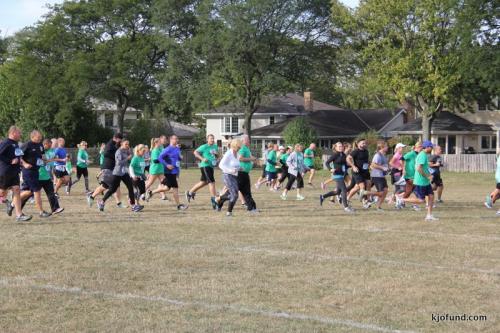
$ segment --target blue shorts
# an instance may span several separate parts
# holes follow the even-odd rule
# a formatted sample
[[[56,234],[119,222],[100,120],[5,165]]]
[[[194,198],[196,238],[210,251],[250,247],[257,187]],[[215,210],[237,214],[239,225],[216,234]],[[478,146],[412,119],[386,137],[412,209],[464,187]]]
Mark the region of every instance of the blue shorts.
[[[422,186],[416,185],[414,189],[414,192],[417,198],[421,200],[425,200],[425,197],[431,195],[433,195],[433,190],[431,185]]]
[[[266,171],[266,177],[268,181],[275,180],[273,179],[277,179],[277,172],[272,172]]]
[[[28,190],[32,192],[38,192],[40,191],[42,187],[39,180],[39,173],[37,169],[36,171],[30,170],[23,170],[22,173],[23,182],[22,187],[24,190]]]

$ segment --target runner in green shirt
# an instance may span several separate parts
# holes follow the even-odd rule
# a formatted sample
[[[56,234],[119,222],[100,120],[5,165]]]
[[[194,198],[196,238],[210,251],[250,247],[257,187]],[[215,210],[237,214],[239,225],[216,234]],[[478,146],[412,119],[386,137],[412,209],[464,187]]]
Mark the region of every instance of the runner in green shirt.
[[[200,161],[199,164],[201,175],[200,181],[196,184],[188,191],[186,193],[186,200],[189,202],[195,199],[196,192],[202,188],[208,185],[211,197],[211,203],[213,210],[217,209],[215,180],[214,173],[214,168],[217,164],[218,154],[218,147],[215,143],[214,135],[210,134],[207,137],[207,143],[197,148],[194,152],[196,159]]]
[[[253,167],[253,163],[256,159],[252,154],[249,148],[250,142],[248,135],[242,135],[242,145],[239,151],[238,156],[240,163],[241,170],[238,173],[238,185],[239,191],[244,200],[244,203],[248,211],[252,213],[258,213],[257,207],[255,202],[252,196],[251,189],[251,182],[249,173],[250,173]]]
[[[419,204],[426,203],[426,197],[427,199],[427,215],[425,219],[427,221],[435,221],[439,220],[432,215],[432,211],[434,203],[434,196],[431,184],[432,175],[429,171],[429,162],[428,155],[432,152],[433,146],[432,141],[423,141],[422,146],[423,150],[419,152],[415,161],[415,166],[414,183],[415,187],[414,192],[417,198],[401,198],[397,197],[397,207],[400,208],[403,203],[407,202],[415,204]]]
[[[160,137],[158,138],[153,138],[151,141],[150,164],[149,175],[145,184],[145,191],[147,192],[157,179],[160,184],[163,179],[164,175],[164,168],[162,163],[158,159],[160,154],[163,149],[162,138]],[[150,200],[146,198],[148,200]]]
[[[79,149],[77,155],[77,160],[76,169],[77,177],[75,181],[73,181],[72,186],[79,182],[82,176],[84,177],[84,181],[85,189],[87,195],[90,193],[89,182],[88,166],[89,162],[89,156],[86,149],[87,149],[88,145],[86,141],[82,141],[78,146]]]
[[[282,171],[281,176],[278,180],[276,185],[276,189],[279,190],[281,186],[281,185],[288,177],[288,167],[286,163],[288,157],[292,151],[294,149],[290,146],[289,145],[286,149],[285,153],[284,153],[280,156],[279,161],[281,164]]]
[[[138,205],[140,200],[145,200],[145,195],[146,191],[145,186],[145,167],[146,165],[144,157],[145,152],[147,148],[142,144],[138,144],[134,149],[134,155],[130,163],[129,169],[129,173],[133,183],[133,185],[136,190],[136,196]]]
[[[315,173],[314,162],[316,145],[315,143],[311,143],[309,147],[310,148],[305,149],[304,154],[304,164],[307,168],[306,172],[310,170],[310,177],[309,175],[308,185],[312,187],[313,186],[312,181],[314,177]]]
[[[418,154],[422,149],[422,144],[418,141],[414,146],[412,151],[408,152],[402,157],[403,167],[403,176],[406,182],[405,187],[405,191],[402,198],[408,198],[413,191],[414,187],[413,181],[415,172],[415,161]],[[414,206],[414,210],[419,210],[418,206]]]

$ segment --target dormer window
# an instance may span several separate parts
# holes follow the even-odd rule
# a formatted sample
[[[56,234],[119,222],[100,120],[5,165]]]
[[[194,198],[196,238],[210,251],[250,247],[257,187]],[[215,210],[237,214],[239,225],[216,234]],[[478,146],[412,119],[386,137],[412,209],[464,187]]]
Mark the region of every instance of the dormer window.
[[[275,123],[275,117],[274,116],[270,116],[269,120],[269,124],[271,125]]]

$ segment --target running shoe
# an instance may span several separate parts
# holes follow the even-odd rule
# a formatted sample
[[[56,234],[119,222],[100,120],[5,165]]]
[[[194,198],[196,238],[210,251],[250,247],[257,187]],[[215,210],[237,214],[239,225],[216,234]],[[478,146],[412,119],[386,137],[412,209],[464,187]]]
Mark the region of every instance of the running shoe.
[[[117,208],[127,208],[127,205],[125,205],[121,202],[117,204],[116,203]]]
[[[435,202],[439,203],[443,203],[443,200],[441,199],[437,199],[437,201]]]
[[[255,187],[257,190],[260,188],[260,184],[258,183],[257,184],[256,182]]]
[[[486,196],[486,199],[484,205],[489,209],[493,208],[492,207],[492,201],[491,196],[487,195],[489,196]]]
[[[16,217],[16,221],[19,222],[24,222],[28,221],[32,219],[32,216],[31,215],[27,215],[23,214],[21,215]]]
[[[153,196],[153,192],[150,190],[149,189],[146,193],[145,200],[146,202],[150,202],[149,201]]]
[[[321,182],[320,185],[321,188],[324,192],[326,189],[326,184],[323,182]]]
[[[33,196],[31,197],[30,198],[28,202],[30,204],[34,204],[35,202],[35,200]]]
[[[139,211],[143,210],[144,206],[140,205],[136,205],[138,204],[134,205],[133,205],[131,209],[134,212],[141,212]]]
[[[377,207],[376,210],[378,212],[384,212],[384,209],[383,209],[379,207]]]
[[[88,195],[87,198],[87,202],[89,207],[92,207],[94,200],[94,198],[90,195]]]
[[[186,191],[185,196],[188,203],[192,200],[194,200],[195,196],[194,192],[192,195],[189,191]]]
[[[415,211],[420,211],[421,209],[419,206],[414,204],[413,206],[412,204],[412,209]]]
[[[52,214],[58,214],[64,211],[64,208],[61,207],[57,209],[52,212]]]
[[[211,197],[211,203],[213,210],[216,210],[217,208],[217,203],[214,197]]]
[[[103,201],[99,201],[98,200],[97,205],[98,210],[102,212],[103,210],[104,212],[104,209],[105,205]]]
[[[309,187],[314,188],[314,187],[313,183],[310,183],[309,181],[308,185]]]
[[[322,206],[323,205],[324,197],[325,196],[321,195],[319,197],[320,202],[320,206]]]
[[[425,219],[425,221],[434,222],[432,221],[437,221],[440,219],[438,218],[437,218],[432,215],[427,215]]]
[[[164,201],[170,201],[170,199],[166,196],[159,198]]]
[[[14,206],[7,200],[5,200],[6,208],[6,212],[8,216],[12,216],[12,213],[14,209]]]
[[[227,212],[226,215],[226,217],[232,217],[233,216],[232,212]]]
[[[44,218],[50,217],[52,214],[45,211],[43,211],[39,213],[39,217]]]
[[[336,199],[337,203],[342,204],[342,198],[340,194],[336,196]]]
[[[283,194],[281,194],[280,197],[282,200],[287,200],[287,196]]]
[[[345,212],[350,213],[354,213],[354,209],[350,207],[345,207],[344,210]]]
[[[500,216],[500,210],[497,210],[496,215],[499,216]]]
[[[251,210],[248,212],[251,214],[257,214],[261,212],[257,209],[255,208]]]
[[[297,195],[296,200],[301,201],[305,199],[305,197],[301,195]]]
[[[177,210],[182,211],[186,210],[186,209],[189,207],[183,204],[179,204],[177,207]]]

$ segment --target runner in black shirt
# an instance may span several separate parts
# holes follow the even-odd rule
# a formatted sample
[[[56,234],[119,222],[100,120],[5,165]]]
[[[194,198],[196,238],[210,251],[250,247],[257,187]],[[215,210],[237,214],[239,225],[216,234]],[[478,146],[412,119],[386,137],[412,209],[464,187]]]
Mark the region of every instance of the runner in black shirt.
[[[44,162],[42,158],[44,153],[44,148],[42,142],[42,136],[40,132],[36,130],[33,130],[30,135],[31,140],[22,146],[23,155],[22,159],[23,161],[22,172],[23,180],[21,196],[21,202],[33,195],[35,200],[35,204],[39,212],[39,216],[43,218],[49,217],[51,214],[44,211],[42,205],[41,191],[42,187],[39,178],[39,168],[44,166]]]
[[[22,150],[19,148],[18,143],[21,137],[21,130],[13,125],[8,132],[8,138],[0,143],[0,195],[7,207],[7,213],[10,217],[12,213],[11,204],[5,198],[8,190],[10,189],[13,193],[13,203],[15,206],[17,221],[29,221],[33,216],[24,215],[22,211],[20,194],[19,177],[20,165],[22,164],[21,157],[23,154]]]
[[[347,163],[352,169],[352,175],[354,182],[355,180],[356,185],[350,192],[347,198],[349,200],[359,191],[362,198],[364,194],[369,187],[370,175],[369,168],[370,164],[369,159],[369,153],[366,148],[367,144],[365,139],[360,139],[357,143],[355,148],[350,154],[347,158]]]
[[[430,170],[433,177],[431,183],[433,187],[433,190],[437,192],[437,203],[441,203],[443,202],[441,198],[444,189],[444,185],[441,176],[440,168],[443,166],[443,162],[441,154],[443,149],[439,146],[434,146],[434,154],[430,156],[429,162]]]

